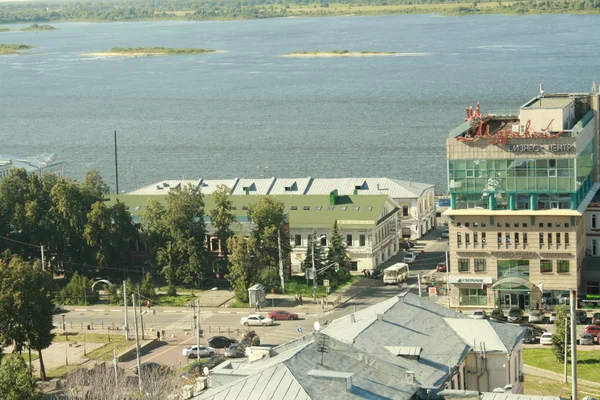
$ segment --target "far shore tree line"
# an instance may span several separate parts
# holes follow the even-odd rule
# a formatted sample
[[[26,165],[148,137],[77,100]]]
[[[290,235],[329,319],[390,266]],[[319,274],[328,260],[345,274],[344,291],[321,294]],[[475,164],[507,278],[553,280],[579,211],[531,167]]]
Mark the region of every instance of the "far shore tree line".
[[[163,203],[151,199],[142,217],[142,224],[135,224],[127,207],[117,200],[112,206],[105,201],[108,188],[97,171],[89,171],[81,182],[47,173],[39,174],[27,174],[23,169],[13,169],[0,183],[0,252],[17,256],[25,262],[41,261],[43,246],[44,268],[54,277],[62,276],[68,283],[55,292],[54,298],[57,304],[91,304],[98,300],[98,293],[91,288],[93,277],[119,282],[126,278],[124,261],[129,252],[128,240],[142,240],[148,243],[149,269],[152,273],[162,275],[167,284],[167,296],[176,295],[178,286],[201,289],[203,282],[214,280],[212,264],[216,257],[207,250],[204,195],[191,185],[167,194]],[[259,282],[269,288],[280,289],[278,239],[280,234],[284,279],[289,280],[289,238],[283,204],[270,197],[262,197],[248,208],[248,216],[254,227],[249,238],[234,234],[238,227],[228,187],[221,186],[212,195],[215,206],[209,213],[214,233],[221,243],[220,259],[228,265],[229,273],[225,276],[239,301],[247,302],[247,288]],[[317,270],[325,269],[319,275],[319,279],[329,279],[333,287],[350,279],[350,265],[341,230],[334,224],[328,248],[322,248],[320,240],[314,239],[307,251],[308,268],[312,268],[312,249],[315,249],[315,263]],[[138,293],[143,300],[152,300],[157,297],[152,274],[148,274],[140,285],[134,285],[128,280],[128,293]],[[108,302],[115,304],[123,303],[120,285],[105,286]]]

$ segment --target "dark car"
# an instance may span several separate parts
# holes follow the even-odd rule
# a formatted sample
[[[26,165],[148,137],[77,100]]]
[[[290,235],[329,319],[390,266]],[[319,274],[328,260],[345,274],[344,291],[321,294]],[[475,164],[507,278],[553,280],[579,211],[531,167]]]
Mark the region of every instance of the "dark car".
[[[581,310],[576,310],[575,313],[575,319],[577,324],[586,324],[587,320],[587,314],[585,311]]]
[[[496,308],[488,315],[489,319],[490,319],[501,322],[505,322],[507,318],[506,317],[501,309]]]
[[[523,317],[523,312],[520,308],[516,307],[514,307],[509,310],[508,316],[507,318],[508,322],[515,323],[519,323]]]
[[[600,325],[600,313],[594,313],[592,317],[592,324],[596,325]]]
[[[527,324],[529,325],[526,325],[528,331],[532,332],[535,336],[541,336],[542,334],[547,332],[547,330],[536,325],[531,324]]]
[[[208,345],[213,348],[217,349],[222,348],[226,348],[230,346],[232,344],[237,343],[237,339],[228,338],[224,336],[215,336],[208,339]]]
[[[382,271],[378,269],[376,269],[372,271],[370,277],[373,279],[377,279],[382,277]]]
[[[284,310],[279,310],[268,313],[268,317],[274,320],[296,320],[298,319],[298,315]]]
[[[523,343],[526,344],[533,344],[537,342],[538,340],[537,336],[531,330],[527,330],[522,340]]]

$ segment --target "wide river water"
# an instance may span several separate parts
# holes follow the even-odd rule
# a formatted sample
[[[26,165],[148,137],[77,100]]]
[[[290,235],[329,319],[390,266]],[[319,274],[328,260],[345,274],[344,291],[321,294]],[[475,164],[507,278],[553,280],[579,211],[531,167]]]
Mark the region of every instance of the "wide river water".
[[[114,190],[113,131],[118,130],[120,188],[127,190],[163,179],[239,177],[260,177],[268,164],[266,175],[280,177],[326,177],[379,176],[434,183],[440,192],[446,190],[445,141],[449,131],[463,121],[465,107],[481,101],[482,111],[516,112],[519,106],[538,94],[538,85],[543,80],[546,92],[588,92],[594,80],[600,81],[600,16],[583,15],[446,17],[431,15],[348,17],[205,22],[78,23],[56,24],[58,31],[0,33],[0,43],[22,43],[37,46],[32,55],[0,56],[0,154],[27,156],[50,152],[69,163],[66,173],[80,179],[87,169],[98,169]],[[114,46],[202,47],[228,51],[216,54],[125,59],[84,57],[80,54],[107,50]],[[285,58],[279,56],[291,52],[335,49],[355,51],[390,51],[420,55],[350,58]]]

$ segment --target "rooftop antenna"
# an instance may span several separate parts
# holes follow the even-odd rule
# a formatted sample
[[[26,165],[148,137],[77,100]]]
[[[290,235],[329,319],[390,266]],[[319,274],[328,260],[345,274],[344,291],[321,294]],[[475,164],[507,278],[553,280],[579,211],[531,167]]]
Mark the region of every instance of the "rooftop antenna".
[[[266,166],[262,167],[261,177],[264,178],[266,178],[266,173],[269,167],[267,166],[269,165],[264,165]],[[261,167],[259,166],[257,166],[257,169],[261,169]]]
[[[544,96],[543,82],[540,82],[539,91],[539,95],[542,99]]]

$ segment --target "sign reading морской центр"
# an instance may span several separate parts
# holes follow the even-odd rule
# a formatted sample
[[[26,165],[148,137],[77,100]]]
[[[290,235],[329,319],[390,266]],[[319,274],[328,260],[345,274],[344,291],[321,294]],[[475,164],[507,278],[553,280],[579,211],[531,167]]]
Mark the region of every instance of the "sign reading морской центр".
[[[543,151],[554,152],[568,152],[574,150],[574,146],[571,144],[548,144],[544,145],[540,144],[508,144],[508,150],[514,152],[539,152]]]

